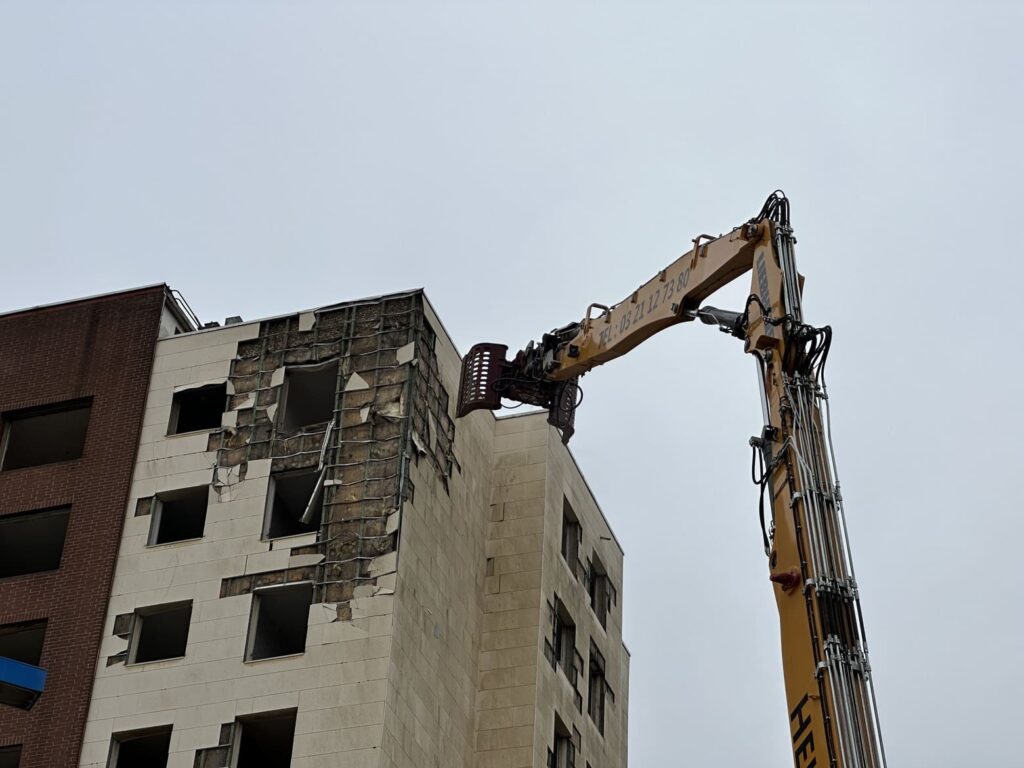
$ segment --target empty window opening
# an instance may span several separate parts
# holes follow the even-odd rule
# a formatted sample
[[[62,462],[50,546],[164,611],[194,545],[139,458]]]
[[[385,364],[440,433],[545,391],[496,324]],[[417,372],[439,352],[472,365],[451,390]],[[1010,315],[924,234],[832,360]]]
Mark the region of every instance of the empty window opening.
[[[589,571],[589,581],[588,588],[590,605],[602,627],[607,627],[607,618],[611,605],[611,593],[609,578],[602,562],[596,554],[592,555]]]
[[[548,751],[547,763],[549,768],[575,768],[575,762],[577,747],[573,740],[573,735],[559,716],[555,713],[554,722],[553,746]]]
[[[208,486],[204,485],[199,487],[162,492],[157,495],[151,508],[151,522],[149,544],[161,544],[203,537],[207,510],[208,494]]]
[[[132,649],[129,655],[129,663],[142,663],[182,657],[186,654],[187,641],[192,610],[192,601],[136,609],[132,630]]]
[[[579,576],[579,552],[582,536],[582,529],[577,517],[566,499],[564,499],[561,541],[561,553],[574,575]]]
[[[27,622],[0,626],[0,657],[4,657],[35,666],[39,666],[44,642],[46,627],[46,620]]]
[[[264,538],[270,539],[318,531],[320,526],[322,513],[322,486],[319,473],[314,469],[273,474],[270,479],[264,529]]]
[[[20,745],[6,747],[0,748],[0,768],[19,768],[22,748]]]
[[[610,688],[607,683],[605,671],[605,661],[603,656],[593,643],[591,642],[588,675],[588,715],[595,724],[599,732],[603,735],[604,731],[606,701],[610,694]]]
[[[107,768],[166,768],[172,729],[171,725],[154,728],[113,734]]]
[[[226,384],[220,383],[174,392],[168,434],[172,435],[217,428],[221,426],[222,415],[226,406]]]
[[[303,653],[305,649],[309,609],[312,599],[312,583],[305,582],[255,591],[252,598],[247,659],[254,660]]]
[[[236,721],[236,736],[237,756],[233,765],[237,768],[290,768],[297,711],[289,710],[280,712],[259,714],[240,718]]]
[[[338,376],[338,361],[320,365],[287,368],[281,400],[280,428],[285,431],[293,431],[307,426],[329,422],[333,419],[335,410]]]
[[[91,400],[80,400],[52,406],[3,414],[2,457],[1,470],[10,470],[76,459],[82,457],[91,408]]]
[[[60,565],[69,518],[70,508],[62,508],[11,515],[0,518],[0,578],[59,569]]]

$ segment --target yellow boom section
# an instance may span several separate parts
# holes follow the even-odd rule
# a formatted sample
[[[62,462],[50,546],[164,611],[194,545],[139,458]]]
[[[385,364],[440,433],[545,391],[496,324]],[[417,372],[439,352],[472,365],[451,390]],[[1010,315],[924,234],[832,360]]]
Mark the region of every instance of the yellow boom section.
[[[694,319],[692,312],[706,298],[719,288],[751,269],[755,244],[766,237],[770,222],[763,221],[737,228],[725,235],[715,238],[704,235],[694,239],[694,248],[638,288],[632,295],[610,308],[599,305],[591,305],[577,335],[564,349],[549,377],[553,380],[566,380],[582,374],[601,364],[621,356],[654,334],[670,326]],[[601,313],[591,318],[594,308]]]

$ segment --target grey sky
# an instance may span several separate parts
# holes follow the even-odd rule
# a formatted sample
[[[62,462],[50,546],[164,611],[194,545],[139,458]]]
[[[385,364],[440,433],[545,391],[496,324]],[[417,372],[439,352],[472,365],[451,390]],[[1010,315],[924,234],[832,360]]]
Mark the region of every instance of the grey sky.
[[[724,231],[755,214],[767,193],[781,186],[791,197],[808,320],[836,329],[829,373],[838,454],[890,762],[903,768],[1009,764],[1018,759],[1024,632],[1021,502],[1020,248],[1021,3],[865,3],[842,13],[827,3],[528,3],[12,2],[0,1],[0,310],[161,281],[180,289],[203,319],[264,316],[396,289],[424,285],[460,348],[485,339],[515,346],[579,317],[589,302],[616,302],[685,249],[697,233]],[[625,638],[632,652],[630,751],[633,766],[790,766],[774,604],[760,543],[747,437],[761,429],[754,367],[737,342],[702,325],[671,330],[583,380],[586,395],[572,447],[627,552]],[[738,308],[749,287],[743,280],[713,303]]]

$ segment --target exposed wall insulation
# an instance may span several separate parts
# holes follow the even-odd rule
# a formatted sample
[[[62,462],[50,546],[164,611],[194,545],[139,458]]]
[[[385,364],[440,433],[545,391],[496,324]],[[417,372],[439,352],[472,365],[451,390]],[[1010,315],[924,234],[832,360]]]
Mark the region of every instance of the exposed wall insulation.
[[[230,426],[210,435],[209,449],[217,454],[214,488],[220,496],[230,495],[234,484],[244,480],[249,460],[271,459],[271,473],[306,468],[322,472],[323,515],[316,543],[292,549],[294,568],[223,580],[222,596],[243,594],[261,586],[311,579],[315,585],[313,602],[337,603],[339,618],[349,618],[348,604],[358,587],[375,587],[380,576],[395,572],[402,502],[415,492],[408,472],[409,462],[427,461],[445,486],[456,464],[452,451],[455,426],[448,412],[448,397],[440,381],[434,352],[435,336],[425,318],[421,291],[344,304],[264,322],[256,339],[239,343],[228,383]],[[288,367],[316,365],[338,360],[333,420],[286,430],[280,409]]]

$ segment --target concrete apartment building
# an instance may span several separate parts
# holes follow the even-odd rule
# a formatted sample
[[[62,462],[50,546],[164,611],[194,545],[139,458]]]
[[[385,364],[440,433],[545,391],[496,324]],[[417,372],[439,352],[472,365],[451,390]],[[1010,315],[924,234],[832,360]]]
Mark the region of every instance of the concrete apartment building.
[[[106,557],[109,588],[90,595],[100,630],[87,654],[83,735],[61,728],[35,739],[0,725],[0,746],[22,744],[21,760],[0,755],[0,767],[58,765],[101,767],[391,766],[493,768],[620,768],[626,766],[628,656],[621,639],[622,552],[571,455],[541,412],[500,419],[487,410],[453,421],[461,359],[422,292],[411,291],[253,322],[192,330],[165,318],[163,337],[155,324],[140,358],[151,375],[136,408],[138,444],[105,531],[119,539],[94,558]],[[2,603],[3,623],[26,620],[17,599]],[[35,710],[0,717],[34,717],[52,705],[50,683]],[[49,741],[72,742],[57,760],[46,758]],[[39,662],[56,669],[49,644]]]

